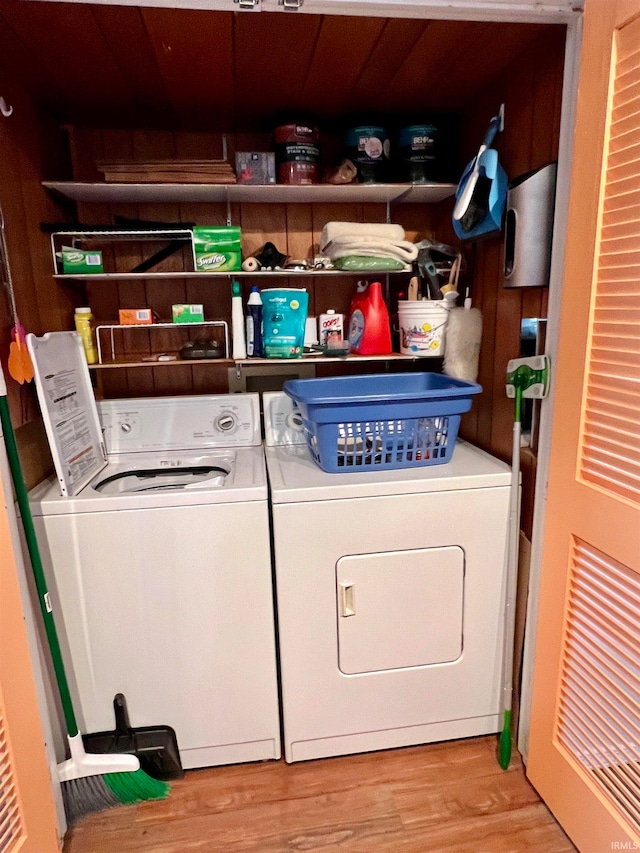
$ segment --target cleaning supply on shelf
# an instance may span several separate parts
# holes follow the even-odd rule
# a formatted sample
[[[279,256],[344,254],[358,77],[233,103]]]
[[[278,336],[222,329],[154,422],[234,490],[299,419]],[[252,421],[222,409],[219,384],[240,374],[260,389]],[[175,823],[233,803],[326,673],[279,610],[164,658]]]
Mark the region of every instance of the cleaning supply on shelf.
[[[76,331],[80,334],[82,341],[86,359],[88,364],[95,364],[98,360],[93,324],[93,315],[90,307],[79,307],[75,309],[74,322]]]
[[[263,357],[262,327],[262,315],[263,309],[261,296],[258,288],[255,284],[251,289],[247,305],[246,328],[246,339],[247,355],[250,357]]]
[[[319,342],[321,346],[327,346],[329,339],[334,340],[342,340],[344,335],[344,315],[336,313],[335,309],[327,309],[326,313],[320,315],[319,320]]]
[[[241,288],[239,281],[232,281],[232,355],[235,360],[243,359],[247,356],[245,336],[245,326]]]
[[[464,303],[464,307],[450,307],[447,325],[447,345],[444,357],[443,371],[449,376],[471,382],[475,382],[478,375],[480,350],[482,334],[482,315],[479,309],[471,307],[471,301],[468,289]]]
[[[241,270],[241,228],[236,226],[195,226],[193,230],[193,239],[194,265],[196,271],[212,272],[237,271]]]
[[[308,303],[308,294],[304,289],[284,288],[274,288],[262,290],[263,312],[262,316],[263,326],[263,349],[265,357],[276,358],[299,358],[303,352]]]
[[[62,270],[63,274],[76,275],[100,274],[104,273],[102,252],[98,250],[86,250],[75,247],[63,246],[60,252],[56,254],[56,259],[62,262]]]
[[[204,322],[204,308],[202,304],[176,304],[172,306],[172,321],[177,324],[186,323],[200,323]]]
[[[504,104],[498,114],[491,119],[486,135],[474,159],[468,163],[460,179],[456,192],[456,201],[453,212],[452,222],[455,233],[463,241],[497,234],[502,228],[502,220],[507,199],[508,183],[506,174],[499,162],[497,151],[490,147],[498,131],[504,130]]]
[[[392,353],[390,320],[388,310],[383,297],[381,282],[375,281],[367,285],[366,290],[356,293],[356,297],[353,301],[349,321],[349,329],[348,338],[351,352],[360,355],[383,355]]]

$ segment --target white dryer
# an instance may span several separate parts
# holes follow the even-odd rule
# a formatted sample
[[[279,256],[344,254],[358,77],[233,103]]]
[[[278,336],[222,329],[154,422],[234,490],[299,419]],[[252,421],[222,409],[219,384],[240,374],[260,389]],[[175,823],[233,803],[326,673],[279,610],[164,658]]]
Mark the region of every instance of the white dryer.
[[[323,472],[311,459],[301,431],[300,419],[286,394],[264,394],[267,469],[270,485],[276,582],[285,760],[290,762],[491,733],[499,730],[506,547],[510,481],[510,467],[461,440],[448,464],[388,471],[338,474]]]
[[[38,392],[59,474],[30,492],[31,506],[44,564],[60,615],[79,719],[84,732],[114,728],[112,701],[117,692],[126,694],[133,726],[170,725],[175,729],[184,768],[280,758],[280,739],[267,485],[260,431],[258,395],[228,395],[107,401],[99,404],[99,422],[79,339],[72,333],[55,333],[29,342],[37,367]]]

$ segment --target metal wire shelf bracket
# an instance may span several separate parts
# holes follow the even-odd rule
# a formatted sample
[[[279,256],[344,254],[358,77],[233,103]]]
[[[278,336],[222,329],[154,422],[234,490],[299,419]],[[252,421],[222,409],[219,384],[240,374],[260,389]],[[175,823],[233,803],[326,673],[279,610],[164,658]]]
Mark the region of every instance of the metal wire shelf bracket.
[[[102,333],[108,330],[111,361],[115,361],[115,331],[145,330],[150,331],[161,328],[166,329],[183,330],[196,327],[222,327],[224,331],[225,353],[224,357],[228,360],[230,351],[228,323],[224,321],[203,321],[196,323],[161,323],[125,325],[117,324],[105,324],[96,326],[96,338],[98,363],[103,365]],[[184,363],[193,363],[188,361]]]

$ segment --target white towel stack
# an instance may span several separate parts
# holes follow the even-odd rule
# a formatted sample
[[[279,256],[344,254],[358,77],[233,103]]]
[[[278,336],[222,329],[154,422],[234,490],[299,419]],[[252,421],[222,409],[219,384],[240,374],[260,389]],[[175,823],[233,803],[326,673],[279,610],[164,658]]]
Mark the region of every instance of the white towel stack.
[[[391,258],[408,265],[417,258],[418,251],[416,245],[406,240],[403,227],[396,224],[385,224],[342,222],[329,222],[323,230],[320,240],[320,252],[332,260],[352,255],[370,257]]]

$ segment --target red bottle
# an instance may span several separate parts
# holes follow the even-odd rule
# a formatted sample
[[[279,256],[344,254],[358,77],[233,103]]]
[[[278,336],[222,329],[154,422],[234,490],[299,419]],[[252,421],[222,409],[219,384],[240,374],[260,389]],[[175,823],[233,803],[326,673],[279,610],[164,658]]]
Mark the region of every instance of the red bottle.
[[[367,287],[365,291],[356,293],[351,303],[349,325],[349,345],[352,353],[362,355],[383,355],[392,353],[390,321],[388,310],[382,294],[382,286],[380,282],[372,282]]]

